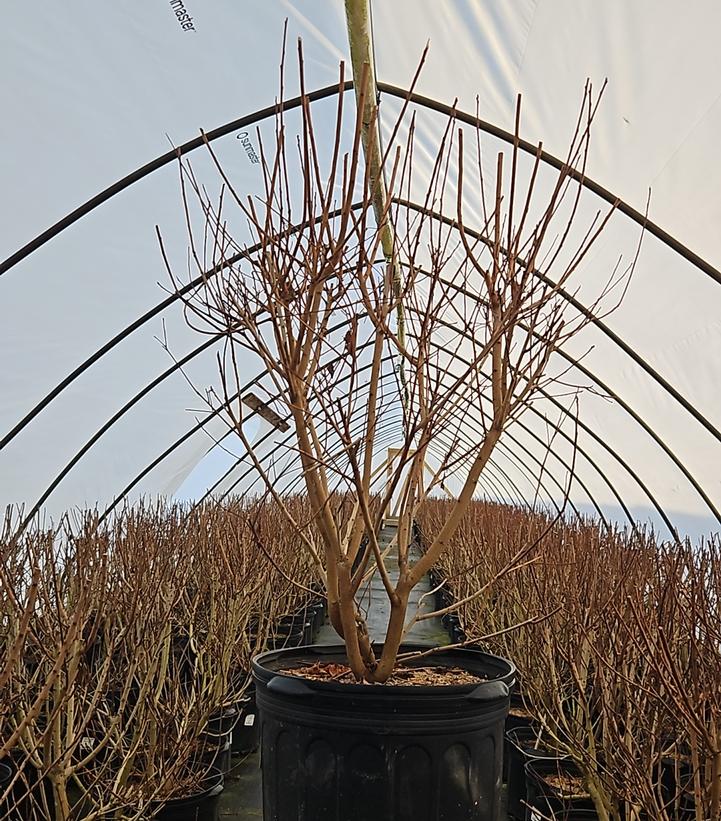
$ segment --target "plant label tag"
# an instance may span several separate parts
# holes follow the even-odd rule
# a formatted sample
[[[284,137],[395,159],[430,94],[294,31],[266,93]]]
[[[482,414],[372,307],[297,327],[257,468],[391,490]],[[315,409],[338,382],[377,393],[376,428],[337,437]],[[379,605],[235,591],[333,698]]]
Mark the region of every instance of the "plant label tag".
[[[255,718],[255,714],[250,714],[245,717],[244,721],[244,725],[247,726],[253,726],[254,724]]]
[[[543,817],[539,811],[534,809],[532,809],[530,815],[530,821],[543,821]]]

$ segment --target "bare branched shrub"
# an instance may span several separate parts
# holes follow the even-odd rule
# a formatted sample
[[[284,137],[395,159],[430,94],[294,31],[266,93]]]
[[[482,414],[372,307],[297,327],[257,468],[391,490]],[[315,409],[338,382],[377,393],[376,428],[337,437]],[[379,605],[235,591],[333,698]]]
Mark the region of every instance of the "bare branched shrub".
[[[601,819],[706,820],[719,816],[719,632],[718,605],[721,586],[721,552],[715,539],[699,548],[686,544],[658,544],[651,532],[624,533],[609,531],[591,522],[555,522],[535,512],[479,503],[471,506],[457,535],[456,549],[443,556],[437,571],[450,588],[468,638],[517,662],[524,700],[542,726],[548,741],[579,764]],[[449,502],[431,499],[420,510],[419,523],[427,541],[443,524]],[[521,540],[538,542],[522,568],[498,576]],[[489,577],[496,580],[480,597],[476,592]]]
[[[277,527],[278,515],[271,505],[251,500],[224,505],[208,504],[192,509],[144,504],[122,511],[114,520],[101,525],[92,511],[44,531],[28,529],[17,537],[9,521],[0,544],[0,624],[2,717],[0,759],[12,761],[15,780],[0,798],[0,808],[13,807],[20,817],[66,821],[145,818],[170,798],[193,792],[209,767],[206,728],[213,714],[240,701],[248,684],[251,655],[265,648],[273,624],[302,603],[311,577],[307,558],[296,550],[289,527]],[[264,541],[264,551],[274,556],[274,566],[264,560],[257,541]],[[287,501],[301,515],[302,500]]]
[[[174,286],[183,299],[189,324],[200,331],[225,337],[219,361],[221,389],[203,399],[220,412],[312,558],[327,592],[331,621],[344,643],[356,678],[381,683],[389,677],[408,627],[407,610],[411,591],[450,545],[501,434],[554,379],[548,366],[554,352],[582,329],[589,317],[571,311],[562,293],[614,211],[572,233],[582,189],[570,174],[573,168],[583,172],[595,102],[588,87],[565,164],[547,192],[536,191],[537,163],[527,180],[519,173],[517,144],[509,162],[499,153],[489,206],[482,195],[487,185],[480,160],[480,133],[450,118],[436,148],[431,175],[417,199],[427,207],[410,209],[401,196],[420,187],[414,172],[415,129],[408,105],[403,106],[378,170],[364,165],[362,148],[364,124],[365,77],[360,82],[352,140],[343,143],[346,99],[339,94],[335,122],[323,126],[322,143],[332,143],[325,153],[307,99],[302,107],[297,134],[292,132],[280,102],[273,144],[260,146],[264,193],[256,199],[242,195],[207,143],[223,188],[213,200],[187,163],[180,162],[182,193],[189,231],[191,276],[202,278],[202,286],[189,291],[168,263]],[[256,454],[247,424],[256,414],[248,410],[242,382],[249,362],[267,369],[262,391],[268,416],[288,426],[292,435],[291,454],[300,463],[314,521],[298,521],[278,496],[281,480]],[[458,497],[423,558],[411,559],[412,525],[419,503],[451,473],[458,480]],[[390,618],[382,649],[373,648],[357,594],[368,571],[379,575],[390,602]],[[392,502],[398,507],[397,582],[392,581],[377,537]],[[389,421],[395,423],[394,457],[383,466],[379,432]],[[473,408],[484,429],[469,445],[462,436],[467,408]],[[227,225],[239,216],[250,225],[251,241],[246,248],[235,241]],[[485,216],[480,236],[469,231],[463,217],[469,205]],[[454,202],[454,224],[436,221],[428,207]],[[350,516],[341,520],[334,495],[349,492],[355,502]],[[613,270],[589,309],[598,315],[603,298],[619,279]],[[370,547],[359,568],[356,563],[365,538]],[[373,495],[381,496],[375,512],[370,508]],[[572,247],[571,235],[583,237]]]

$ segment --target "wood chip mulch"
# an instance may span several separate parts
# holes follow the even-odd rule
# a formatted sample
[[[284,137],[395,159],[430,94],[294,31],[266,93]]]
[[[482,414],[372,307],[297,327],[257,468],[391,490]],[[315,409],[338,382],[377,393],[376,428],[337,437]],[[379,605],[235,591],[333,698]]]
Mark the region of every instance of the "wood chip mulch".
[[[482,683],[485,679],[456,667],[402,667],[395,670],[385,684],[399,686],[436,686],[440,685],[453,686]],[[308,666],[278,671],[316,681],[333,681],[350,684],[359,684],[348,665],[317,662]]]
[[[581,777],[572,775],[567,773],[560,773],[544,776],[543,780],[557,792],[562,798],[589,798],[590,796]]]
[[[525,709],[518,707],[511,707],[509,710],[509,714],[515,717],[532,719],[533,715]]]

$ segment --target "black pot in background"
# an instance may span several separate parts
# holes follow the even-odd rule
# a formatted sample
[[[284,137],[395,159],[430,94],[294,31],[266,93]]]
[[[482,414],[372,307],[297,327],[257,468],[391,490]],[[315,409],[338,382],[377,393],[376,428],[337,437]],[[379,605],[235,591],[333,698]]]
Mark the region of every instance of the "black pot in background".
[[[303,644],[312,644],[315,635],[313,621],[311,616],[309,616],[309,620],[305,623],[303,631]]]
[[[444,576],[438,571],[432,568],[429,572],[429,577],[430,589],[435,591],[434,595],[435,603],[435,609],[439,610],[450,606],[453,602],[453,597],[447,586],[447,584],[439,587],[444,581]]]
[[[153,816],[157,821],[219,821],[219,797],[224,785],[224,777],[222,772],[216,768],[212,768],[203,779],[200,790],[194,795],[182,798],[172,799],[164,804],[161,810]]]
[[[670,816],[679,821],[694,821],[696,816],[695,809],[695,800],[693,792],[693,770],[690,759],[690,750],[687,757],[682,753],[686,751],[679,751],[679,755],[665,755],[661,757],[657,771],[661,786],[661,792],[666,809]]]
[[[527,818],[527,809],[526,802],[527,798],[525,765],[530,761],[541,759],[559,759],[559,751],[544,746],[539,742],[537,730],[529,726],[509,730],[505,735],[504,756],[507,762],[507,810],[509,817],[523,821]]]
[[[455,612],[444,614],[441,618],[441,622],[451,636],[454,631],[461,628],[459,615]]]
[[[203,734],[207,740],[217,745],[222,744],[229,740],[233,729],[239,718],[239,714],[237,708],[232,705],[228,705],[210,716]]]
[[[581,772],[577,765],[568,759],[535,759],[527,762],[525,767],[526,775],[526,799],[529,809],[527,818],[531,821],[538,821],[545,816],[564,819],[572,821],[576,811],[587,810],[595,811],[592,799],[588,796],[571,797],[562,795],[544,780],[547,776],[566,774],[580,776]],[[594,814],[589,817],[594,819]]]
[[[300,629],[303,629],[308,619],[307,609],[304,607],[295,613],[284,616],[280,618],[275,627],[275,630],[281,632],[296,632]]]
[[[55,815],[55,805],[51,783],[21,754],[12,753],[9,757],[0,762],[0,780],[7,779],[0,786],[0,797],[9,783],[15,779],[10,795],[5,801],[0,801],[0,818],[4,821],[23,821],[44,815],[52,819]]]
[[[323,625],[325,620],[325,604],[319,600],[311,607],[313,630],[313,639]]]
[[[225,775],[231,770],[231,742],[229,736],[225,740],[217,744],[209,743],[206,745],[201,758],[201,762],[203,769],[214,767],[221,771]]]
[[[511,693],[509,714],[506,718],[504,730],[505,734],[513,730],[523,728],[539,729],[539,723],[528,711],[525,700],[521,692],[518,692],[518,685],[515,690]],[[504,780],[508,780],[509,754],[509,750],[508,745],[504,745]]]
[[[461,644],[467,641],[467,635],[464,630],[460,625],[460,623],[453,625],[449,633],[450,640],[452,644]]]
[[[268,821],[412,821],[497,821],[500,808],[503,725],[516,668],[508,661],[475,651],[449,650],[433,656],[433,664],[465,668],[488,679],[481,684],[438,687],[369,686],[307,680],[277,671],[322,661],[344,663],[344,647],[320,646],[264,653],[252,661],[261,718],[264,818]],[[418,645],[406,645],[401,650],[427,649]],[[418,663],[429,664],[427,657]]]
[[[525,698],[517,688],[511,695],[510,707],[509,714],[506,720],[506,732],[515,729],[529,727],[533,729],[538,729],[539,725],[538,721],[532,714]]]
[[[443,586],[436,591],[436,605],[438,610],[443,609],[452,605],[454,601],[453,595],[449,589],[445,586]]]
[[[233,730],[231,744],[232,754],[243,755],[256,751],[259,743],[259,724],[257,718],[257,712],[255,700],[255,691],[254,687],[246,693],[246,698],[237,705],[239,714],[238,720]]]
[[[277,650],[287,648],[296,648],[304,645],[304,639],[305,633],[303,629],[287,633],[281,632],[269,637],[266,643],[268,650]]]
[[[2,797],[9,788],[15,774],[14,768],[7,762],[0,761],[0,812],[2,812],[2,817],[9,817],[14,800],[11,790],[5,800],[2,800]]]

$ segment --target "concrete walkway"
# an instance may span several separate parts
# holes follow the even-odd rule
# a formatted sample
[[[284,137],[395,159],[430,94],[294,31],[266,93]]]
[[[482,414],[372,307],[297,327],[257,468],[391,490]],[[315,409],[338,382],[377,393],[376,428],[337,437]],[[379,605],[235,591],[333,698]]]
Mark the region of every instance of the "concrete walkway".
[[[245,819],[262,819],[261,782],[259,755],[255,753],[242,760],[234,759],[234,769],[226,776],[225,789],[221,797],[220,818]],[[382,581],[376,572],[363,592],[359,602],[367,612],[368,624],[371,637],[375,640],[382,640],[388,620],[390,607]],[[431,618],[415,624],[408,638],[412,641],[436,646],[449,643],[448,635],[438,618]],[[327,620],[320,630],[316,640],[317,644],[336,644],[341,640]],[[412,617],[420,599],[431,587],[426,576],[414,590],[411,597],[408,617]],[[393,524],[386,524],[380,535],[381,548],[385,549],[395,537],[396,529]],[[398,580],[397,551],[391,546],[387,562],[391,579]],[[420,604],[420,612],[431,612],[433,608],[433,597],[429,596]]]

